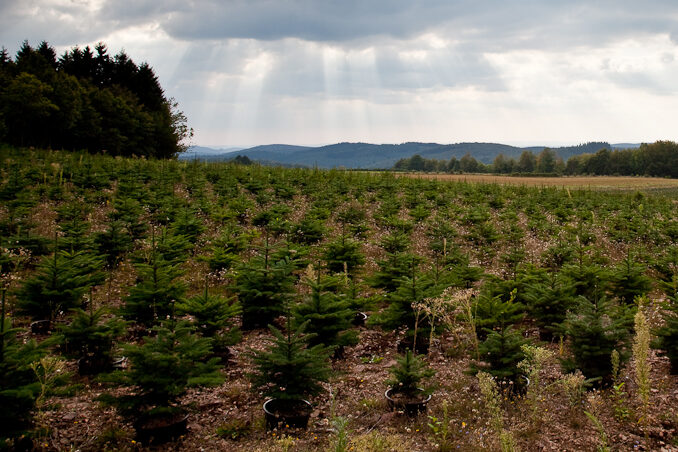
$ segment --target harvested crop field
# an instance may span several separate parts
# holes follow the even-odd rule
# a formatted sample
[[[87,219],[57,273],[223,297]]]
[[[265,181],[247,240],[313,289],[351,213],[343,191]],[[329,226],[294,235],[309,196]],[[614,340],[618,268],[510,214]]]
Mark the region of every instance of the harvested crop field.
[[[538,177],[507,176],[488,174],[439,174],[405,173],[406,177],[477,183],[491,183],[530,186],[546,186],[622,190],[626,189],[639,190],[673,189],[678,188],[678,179],[657,178],[653,177],[607,176]]]

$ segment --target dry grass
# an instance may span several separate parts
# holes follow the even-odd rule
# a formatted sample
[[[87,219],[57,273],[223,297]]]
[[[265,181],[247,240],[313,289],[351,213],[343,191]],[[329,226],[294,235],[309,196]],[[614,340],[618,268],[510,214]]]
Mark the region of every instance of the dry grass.
[[[674,179],[647,177],[615,176],[578,176],[556,177],[522,177],[485,174],[444,174],[402,173],[398,175],[416,178],[475,183],[485,183],[549,187],[563,187],[622,190],[627,189],[632,190],[645,189],[673,189],[678,188],[678,179]]]

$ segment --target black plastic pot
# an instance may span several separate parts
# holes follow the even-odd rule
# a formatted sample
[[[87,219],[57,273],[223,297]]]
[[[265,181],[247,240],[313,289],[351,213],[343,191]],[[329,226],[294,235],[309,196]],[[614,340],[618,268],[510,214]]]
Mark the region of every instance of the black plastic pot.
[[[413,337],[406,337],[399,341],[397,345],[397,349],[398,353],[404,354],[408,349],[413,350],[414,342]],[[416,344],[416,350],[413,351],[418,354],[427,354],[429,349],[429,343],[428,338],[422,337],[418,337]]]
[[[230,348],[225,346],[213,352],[212,356],[220,358],[220,364],[223,365],[227,365],[232,358],[233,358],[233,354]]]
[[[263,407],[266,419],[266,427],[270,430],[284,428],[307,428],[309,418],[312,411],[312,406],[310,402],[302,399],[289,400],[275,399],[270,399],[264,403]]]
[[[357,312],[354,318],[352,323],[356,326],[360,326],[364,325],[368,317],[367,313],[361,312]]]
[[[509,379],[503,380],[499,380],[498,383],[499,390],[504,394],[510,397],[516,397],[525,395],[530,384],[529,378],[525,375],[519,375],[513,380]]]
[[[31,332],[34,334],[47,334],[51,329],[51,320],[38,320],[30,323]]]
[[[407,400],[395,399],[392,397],[396,392],[391,388],[385,391],[385,395],[389,408],[393,411],[403,411],[408,416],[414,417],[421,413],[425,413],[427,409],[427,403],[431,400],[432,396],[431,394],[426,395],[423,389],[419,387],[419,392],[421,396],[419,400],[415,397],[411,400]]]
[[[547,342],[551,342],[553,339],[553,333],[552,331],[540,329],[539,332],[539,340],[542,341]]]
[[[167,414],[151,416],[144,416],[133,423],[136,433],[136,439],[140,442],[146,444],[162,444],[174,440],[187,433],[188,415],[182,412],[172,414]]]
[[[111,370],[113,367],[113,361],[108,357],[83,357],[78,360],[78,371],[80,375],[94,375]]]

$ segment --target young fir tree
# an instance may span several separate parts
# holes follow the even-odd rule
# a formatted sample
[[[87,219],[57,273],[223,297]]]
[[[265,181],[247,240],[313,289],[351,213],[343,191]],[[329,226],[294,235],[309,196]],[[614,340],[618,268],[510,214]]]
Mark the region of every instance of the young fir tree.
[[[303,334],[306,324],[302,324],[293,332],[288,318],[286,334],[269,324],[269,328],[274,337],[273,341],[265,351],[252,351],[251,356],[256,370],[250,377],[254,387],[262,391],[268,397],[285,400],[297,400],[320,393],[323,389],[319,382],[328,381],[330,373],[328,362],[329,350],[320,344],[309,347],[308,342],[312,337]]]
[[[34,340],[24,343],[16,338],[17,334],[20,330],[12,327],[12,321],[6,317],[6,307],[5,292],[3,288],[2,293],[0,319],[0,408],[0,450],[10,449],[8,441],[15,440],[30,429],[32,422],[32,414],[40,388],[36,376],[31,367],[32,363],[39,361],[45,352],[44,348],[38,345]]]
[[[163,229],[160,235],[157,239],[155,252],[165,261],[172,264],[179,264],[185,262],[189,256],[189,252],[193,247],[193,245],[187,237],[183,235],[173,233]]]
[[[142,207],[138,201],[130,197],[117,195],[119,196],[114,201],[115,210],[109,214],[109,218],[114,221],[120,221],[124,226],[130,236],[135,240],[143,237],[148,226],[140,220],[142,212]],[[139,187],[136,191],[143,192],[144,190]]]
[[[94,310],[90,299],[89,310],[76,309],[71,323],[60,330],[63,340],[65,355],[69,357],[81,359],[80,371],[86,373],[96,373],[107,370],[111,366],[113,359],[113,348],[115,340],[125,332],[125,322],[120,319],[113,317],[105,319],[108,310],[105,306]]]
[[[574,305],[575,299],[573,286],[564,282],[558,275],[551,273],[548,277],[547,281],[533,283],[526,286],[523,297],[526,301],[529,314],[536,322],[540,332],[540,336],[545,340],[550,340],[554,332],[562,332],[562,324],[565,320],[567,313]]]
[[[17,293],[18,305],[21,312],[28,315],[37,320],[43,319],[53,321],[58,314],[81,306],[83,297],[90,287],[103,283],[104,275],[98,271],[103,265],[101,261],[92,255],[84,252],[65,252],[57,249],[53,256],[45,257],[40,264],[34,276],[26,280]]]
[[[653,345],[656,348],[663,350],[665,354],[669,359],[671,364],[671,374],[678,374],[678,276],[675,275],[670,283],[664,283],[664,290],[669,297],[663,306],[662,316],[663,320],[663,326],[653,331],[657,337]]]
[[[414,340],[415,328],[418,342],[423,345],[428,338],[430,330],[430,326],[427,317],[418,317],[413,305],[421,302],[426,298],[437,296],[442,290],[444,284],[437,284],[432,275],[420,272],[418,265],[419,259],[412,258],[409,263],[409,271],[407,276],[400,279],[400,283],[396,291],[388,295],[389,306],[379,315],[375,316],[373,322],[390,329],[395,329],[403,326],[407,327],[407,340]]]
[[[476,332],[479,339],[484,339],[489,334],[494,331],[504,331],[508,326],[521,322],[525,315],[525,308],[523,304],[515,301],[517,292],[516,288],[511,291],[508,300],[502,300],[503,294],[493,295],[492,290],[486,289],[478,296],[474,311],[474,319],[476,327]]]
[[[566,370],[579,369],[585,377],[605,383],[612,372],[610,357],[613,350],[617,350],[624,359],[626,354],[622,353],[629,338],[629,331],[632,324],[632,315],[622,306],[613,306],[605,297],[589,300],[583,297],[579,297],[576,302],[576,307],[568,314],[564,325],[566,333],[570,340],[572,354],[572,358],[562,361]]]
[[[340,239],[331,242],[327,244],[323,257],[326,262],[327,269],[332,273],[343,273],[345,268],[349,274],[353,274],[357,268],[364,264],[365,260],[364,256],[360,250],[360,246],[359,242],[349,239],[342,235]]]
[[[190,298],[176,304],[177,312],[188,314],[193,317],[193,325],[201,335],[212,339],[212,345],[214,352],[218,354],[225,351],[229,345],[237,343],[241,337],[240,329],[234,324],[234,318],[242,312],[240,304],[232,298],[227,298],[208,294],[208,283],[206,282],[203,294]]]
[[[192,244],[196,243],[199,236],[205,229],[205,227],[197,215],[195,211],[185,208],[175,222],[171,225],[171,235],[176,236],[183,236]]]
[[[128,344],[123,346],[124,354],[129,358],[130,366],[129,370],[115,372],[108,378],[113,382],[132,388],[132,393],[118,396],[105,395],[102,399],[117,406],[122,415],[144,420],[158,416],[164,416],[182,411],[177,404],[179,398],[186,393],[188,387],[199,386],[214,386],[223,382],[223,377],[219,371],[218,358],[208,358],[211,353],[211,340],[195,334],[188,322],[175,320],[171,318],[159,326],[154,327],[155,336],[145,337],[140,344]]]
[[[623,261],[618,264],[611,273],[612,287],[612,293],[623,303],[627,305],[632,305],[636,297],[645,295],[652,289],[651,279],[645,275],[646,268],[634,261],[630,251]]]
[[[310,346],[321,344],[332,349],[343,346],[354,345],[359,341],[355,331],[350,330],[355,314],[345,299],[336,293],[340,287],[340,282],[338,278],[329,276],[323,277],[318,273],[314,274],[311,266],[303,283],[311,289],[310,295],[306,297],[302,303],[296,305],[292,311],[296,325],[307,324],[306,331],[312,335],[309,341]]]
[[[86,219],[85,211],[80,205],[74,209],[66,207],[60,210],[58,217],[59,227],[63,237],[60,242],[60,247],[71,252],[80,251],[86,252],[92,250],[92,238],[88,235],[89,223]]]
[[[186,289],[185,284],[177,280],[182,273],[176,264],[169,263],[159,254],[154,243],[148,263],[140,263],[135,265],[139,282],[130,290],[122,310],[123,316],[146,326],[152,326],[156,321],[164,319],[172,314],[173,304],[182,300]]]
[[[435,372],[427,366],[423,360],[414,355],[412,351],[408,349],[404,355],[396,358],[396,364],[392,366],[389,370],[391,378],[385,382],[391,387],[392,392],[401,394],[407,397],[414,397],[418,394],[421,394],[423,388],[423,394],[429,394],[432,388],[428,388],[422,387],[425,380],[433,376]]]
[[[130,250],[133,244],[132,238],[126,230],[122,222],[118,221],[112,221],[106,231],[99,232],[94,235],[94,245],[99,255],[103,256],[106,262],[107,267],[111,269],[116,268],[121,261],[124,254]]]
[[[479,344],[478,353],[482,362],[486,363],[486,367],[474,363],[471,368],[475,372],[482,370],[487,372],[499,380],[517,382],[517,378],[520,373],[518,365],[525,357],[522,346],[528,342],[523,336],[520,331],[513,328],[513,325],[508,325],[497,330],[490,332],[485,340]]]
[[[411,263],[415,256],[411,254],[402,252],[387,253],[386,259],[378,261],[379,270],[375,271],[369,279],[369,284],[375,288],[382,288],[387,292],[394,292],[398,287],[402,279],[411,273]]]
[[[242,309],[242,329],[251,329],[264,326],[270,323],[279,315],[283,313],[285,303],[293,291],[294,281],[294,266],[289,259],[273,260],[267,235],[265,245],[261,250],[262,254],[252,259],[247,263],[241,266],[237,275],[236,284],[237,295]]]

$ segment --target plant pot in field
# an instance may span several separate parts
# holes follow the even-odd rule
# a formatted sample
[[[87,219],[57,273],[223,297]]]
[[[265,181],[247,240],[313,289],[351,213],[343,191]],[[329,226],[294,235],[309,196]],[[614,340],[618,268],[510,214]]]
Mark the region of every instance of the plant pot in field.
[[[408,416],[414,416],[427,411],[427,404],[430,400],[432,396],[430,394],[426,395],[423,389],[419,388],[419,393],[411,394],[399,393],[391,388],[385,391],[385,395],[389,408],[393,411],[403,411]]]
[[[498,386],[500,391],[507,396],[512,397],[516,397],[525,395],[527,393],[527,389],[530,384],[530,381],[528,377],[524,375],[518,375],[515,380],[507,379],[498,381]]]
[[[213,350],[212,356],[220,358],[220,365],[224,365],[228,364],[229,360],[233,358],[233,353],[229,347],[223,347],[219,349],[214,351]]]
[[[124,357],[117,358],[113,360],[112,364],[112,368],[116,370],[124,370],[128,365],[128,360],[127,358],[123,356]]]
[[[267,429],[272,430],[278,428],[307,428],[309,418],[312,411],[312,405],[307,401],[302,399],[294,400],[270,399],[264,403],[263,408],[265,413]]]
[[[47,334],[51,330],[52,322],[49,320],[38,320],[30,323],[31,332],[36,335]]]
[[[78,373],[81,375],[93,375],[97,374],[113,369],[113,361],[108,357],[90,357],[86,356],[79,359],[78,362]]]
[[[139,442],[146,444],[162,444],[178,438],[187,433],[187,427],[188,415],[183,412],[144,416],[133,423],[136,433],[136,437]]]
[[[539,329],[539,337],[540,341],[549,342],[553,341],[553,332],[551,331]]]
[[[352,323],[356,326],[360,326],[364,325],[368,317],[367,313],[361,312],[357,312],[354,318]]]
[[[397,347],[397,351],[402,354],[408,350],[413,350],[414,342],[413,337],[406,337],[398,342]],[[416,343],[416,350],[414,350],[415,353],[424,355],[428,353],[429,347],[429,342],[428,338],[418,337]]]

